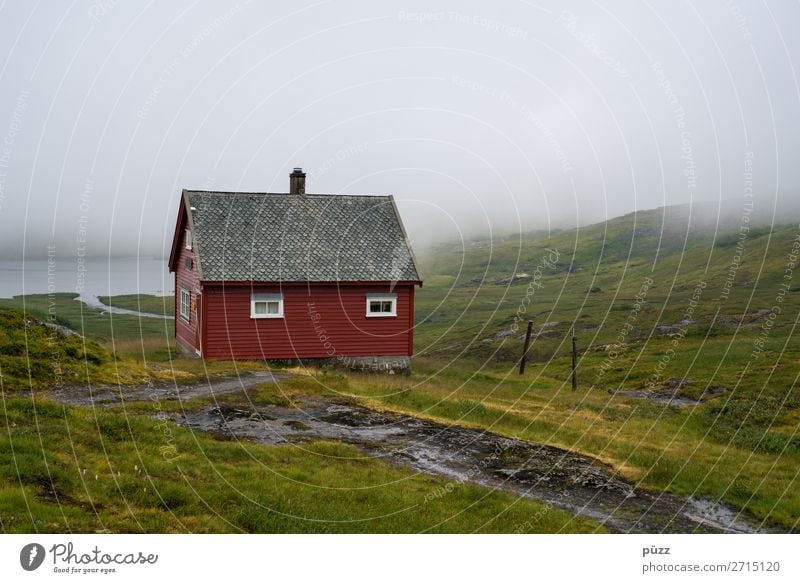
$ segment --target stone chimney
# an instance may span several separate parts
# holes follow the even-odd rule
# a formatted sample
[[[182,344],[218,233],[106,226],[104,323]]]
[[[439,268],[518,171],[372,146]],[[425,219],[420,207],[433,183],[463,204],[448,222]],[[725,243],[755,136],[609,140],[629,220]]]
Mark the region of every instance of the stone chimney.
[[[305,179],[306,175],[301,168],[295,167],[290,175],[290,194],[296,194],[305,195]]]

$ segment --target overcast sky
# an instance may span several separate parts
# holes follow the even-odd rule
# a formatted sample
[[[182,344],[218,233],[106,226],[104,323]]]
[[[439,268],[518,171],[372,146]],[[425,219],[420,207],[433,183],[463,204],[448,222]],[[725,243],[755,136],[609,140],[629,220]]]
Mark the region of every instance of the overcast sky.
[[[94,0],[6,2],[0,7],[0,255],[41,255],[52,241],[62,256],[75,252],[77,239],[86,239],[91,255],[161,255],[171,238],[181,188],[287,192],[290,168],[301,165],[308,173],[308,192],[394,194],[414,242],[481,232],[506,232],[550,225],[588,224],[631,211],[696,200],[741,201],[751,184],[758,200],[800,197],[800,34],[800,3],[725,2],[490,2],[249,2]]]

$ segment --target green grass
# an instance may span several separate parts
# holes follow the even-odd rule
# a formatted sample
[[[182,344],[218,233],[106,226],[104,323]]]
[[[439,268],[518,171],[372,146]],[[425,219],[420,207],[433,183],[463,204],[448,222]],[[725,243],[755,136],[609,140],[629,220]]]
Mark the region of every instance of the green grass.
[[[583,389],[573,393],[568,384],[553,378],[517,375],[500,365],[483,366],[467,362],[445,366],[441,360],[417,359],[415,373],[409,377],[381,377],[372,375],[329,373],[316,377],[297,378],[281,384],[280,389],[266,385],[252,395],[255,401],[273,396],[320,392],[324,394],[350,397],[370,406],[458,424],[577,451],[609,463],[630,480],[646,488],[723,501],[759,521],[797,528],[800,517],[800,442],[796,433],[798,414],[796,403],[787,405],[773,401],[756,401],[753,409],[743,407],[737,399],[721,397],[693,410],[628,398],[615,397],[604,391]]]
[[[791,341],[800,311],[800,274],[787,283],[783,278],[798,225],[779,225],[767,230],[754,228],[745,244],[741,265],[730,282],[728,276],[737,249],[727,244],[732,226],[715,240],[712,229],[698,228],[687,231],[686,207],[672,207],[665,210],[643,212],[577,230],[500,242],[492,248],[478,247],[462,251],[444,246],[422,255],[422,268],[428,282],[416,295],[415,349],[418,355],[510,363],[519,358],[527,319],[534,320],[535,330],[548,333],[534,339],[530,354],[538,375],[564,379],[568,372],[571,328],[575,325],[581,354],[582,381],[603,388],[665,388],[669,380],[687,377],[690,381],[680,393],[696,397],[708,386],[736,387],[741,393],[768,392],[780,396],[796,384],[796,369],[800,361],[800,344]],[[516,272],[535,273],[538,266],[541,276],[532,289],[525,281],[503,286],[492,283]],[[612,363],[598,347],[612,343],[620,344],[618,360]],[[667,338],[657,327],[674,326],[688,316],[694,321],[675,330],[679,335]],[[653,379],[660,358],[672,348],[677,352]],[[765,322],[772,323],[761,350],[756,350]],[[486,273],[485,283],[479,287],[469,281]],[[782,311],[771,320],[768,311],[777,306]],[[495,335],[510,329],[516,333],[500,338]],[[600,374],[604,362],[614,366]],[[767,371],[770,383],[761,387]]]
[[[784,277],[799,230],[796,223],[751,229],[743,245],[740,264],[730,276],[739,241],[739,222],[724,222],[716,238],[713,224],[689,222],[688,206],[632,214],[582,229],[525,235],[465,249],[446,244],[420,255],[427,284],[416,295],[415,375],[407,381],[347,378],[345,391],[388,407],[479,426],[511,435],[567,447],[606,460],[629,477],[653,488],[718,497],[757,516],[795,527],[800,519],[800,498],[796,495],[800,469],[800,344],[796,342],[800,303],[800,273],[789,282]],[[610,396],[615,389],[676,390],[680,395],[699,400],[708,389],[726,389],[693,410]],[[528,319],[547,334],[534,338],[525,377],[515,374]],[[578,338],[580,391],[570,392],[572,326]],[[493,283],[520,271],[538,276],[534,287],[523,281],[507,286]],[[399,386],[406,390],[388,397],[380,394]],[[657,327],[676,326],[669,335]]]
[[[744,243],[741,264],[730,280],[730,267],[737,251],[739,222],[725,223],[716,238],[713,223],[688,228],[686,206],[642,212],[581,229],[525,235],[461,249],[447,244],[420,254],[426,285],[417,292],[414,373],[409,378],[326,372],[248,391],[256,403],[285,402],[295,394],[342,394],[369,405],[490,430],[505,435],[568,448],[603,460],[642,487],[722,500],[752,517],[796,530],[800,524],[800,398],[797,387],[800,353],[796,329],[800,315],[800,275],[788,282],[783,279],[798,225],[753,229]],[[444,516],[451,517],[440,528],[447,531],[512,530],[525,516],[505,514],[492,523],[487,517],[506,507],[509,497],[477,500],[487,491],[464,487],[420,506],[445,481],[410,474],[372,460],[350,461],[354,450],[342,444],[318,443],[305,450],[223,442],[173,428],[188,464],[178,472],[160,457],[158,428],[145,402],[101,412],[102,423],[85,411],[68,409],[39,419],[44,447],[19,419],[33,415],[23,400],[6,396],[15,451],[59,469],[71,501],[66,519],[30,480],[41,474],[43,466],[21,466],[22,485],[13,475],[0,486],[0,514],[8,530],[88,530],[108,524],[112,530],[353,532],[434,530]],[[182,358],[173,350],[171,322],[102,315],[59,293],[55,300],[57,320],[95,340],[110,358],[146,374],[196,378],[262,367],[259,363],[206,362]],[[610,395],[616,389],[672,390],[682,380],[679,395],[705,401],[693,409]],[[139,492],[135,476],[117,488],[107,468],[118,463],[124,477],[138,463],[178,507],[170,514],[150,490]],[[534,319],[537,331],[549,331],[533,341],[526,375],[515,374],[526,320]],[[153,295],[106,299],[111,305],[162,312],[164,300]],[[48,295],[0,301],[0,307],[25,307],[29,315],[49,316]],[[569,390],[571,326],[578,334],[580,390]],[[560,513],[547,513],[549,522],[536,522],[536,530],[584,529]],[[81,438],[79,462],[70,461],[66,419],[74,425]],[[85,488],[76,473],[82,459],[90,460],[99,483]],[[524,281],[505,286],[492,283],[520,272],[536,274],[539,287],[531,288]],[[678,326],[671,336],[659,333],[657,326],[676,326],[691,308],[692,323]],[[86,507],[96,494],[102,502],[98,519]],[[49,352],[33,351],[33,370],[38,370]],[[24,355],[14,353],[20,379],[25,377]],[[9,527],[8,515],[23,516],[21,527]],[[344,494],[318,486],[344,483]],[[178,412],[181,404],[164,404],[164,412]],[[389,509],[398,514],[365,520]],[[9,352],[21,337],[9,335]],[[706,389],[721,387],[726,390],[709,396]],[[496,333],[515,328],[515,333],[498,338]],[[301,478],[294,490],[288,485],[296,475]],[[103,361],[89,376],[102,374]],[[187,493],[187,483],[203,494]],[[470,282],[485,275],[483,286]]]
[[[152,374],[137,363],[129,360],[115,360],[104,347],[94,340],[84,338],[78,335],[68,335],[59,330],[45,326],[41,321],[25,316],[17,310],[0,309],[0,390],[17,391],[24,389],[43,389],[67,387],[91,381],[96,384],[115,384],[119,382],[141,382],[151,378],[158,378],[158,374]]]
[[[603,532],[596,523],[529,500],[398,469],[363,455],[345,444],[318,442],[296,446],[267,447],[214,439],[150,417],[126,415],[113,411],[80,410],[37,400],[5,397],[2,403],[5,429],[0,436],[0,445],[13,462],[0,465],[0,524],[4,532],[297,532],[301,533],[378,532]]]
[[[4,378],[5,391],[26,388],[41,389],[51,387],[61,382],[65,385],[91,382],[100,385],[131,384],[143,383],[151,379],[157,381],[192,380],[265,368],[262,362],[243,362],[205,361],[183,356],[174,347],[174,321],[111,314],[76,301],[77,295],[69,293],[19,296],[0,300],[0,310],[6,314],[18,314],[0,326],[0,371]],[[84,337],[66,337],[42,326],[41,322],[51,322],[78,332]],[[148,302],[161,301],[158,296],[150,296]],[[59,375],[57,366],[63,367],[63,374]],[[27,327],[23,325],[26,320],[33,325]]]
[[[144,338],[157,338],[172,339],[174,335],[173,321],[151,318],[141,318],[130,315],[111,314],[98,309],[90,308],[75,299],[79,296],[73,293],[56,293],[54,294],[37,294],[22,296],[16,296],[10,299],[0,299],[0,308],[21,310],[32,317],[45,321],[49,319],[87,336],[102,342],[126,341]]]
[[[172,295],[164,296],[157,296],[145,294],[126,294],[128,295],[106,296],[98,296],[98,299],[105,305],[147,313],[163,315],[174,316],[174,298]]]

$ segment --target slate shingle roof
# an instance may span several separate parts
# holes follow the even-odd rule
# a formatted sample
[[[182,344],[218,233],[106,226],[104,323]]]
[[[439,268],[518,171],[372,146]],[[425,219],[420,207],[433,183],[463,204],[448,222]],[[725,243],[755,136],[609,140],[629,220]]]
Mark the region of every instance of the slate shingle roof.
[[[324,282],[351,281],[421,281],[420,277],[392,196],[318,195],[184,191],[201,279],[207,281],[259,281],[263,282],[298,281]]]

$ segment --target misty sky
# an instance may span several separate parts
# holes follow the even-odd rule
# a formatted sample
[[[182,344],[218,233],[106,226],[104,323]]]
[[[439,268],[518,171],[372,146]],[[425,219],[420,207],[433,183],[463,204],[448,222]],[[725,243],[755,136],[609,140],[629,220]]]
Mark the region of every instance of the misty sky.
[[[574,2],[246,2],[53,1],[3,2],[0,14],[0,256],[41,256],[52,241],[62,257],[71,255],[83,238],[91,255],[161,255],[171,238],[181,188],[286,192],[292,166],[307,169],[309,192],[395,194],[412,240],[420,244],[437,238],[594,222],[635,210],[698,200],[739,202],[750,187],[758,201],[800,196],[800,34],[799,2]]]

